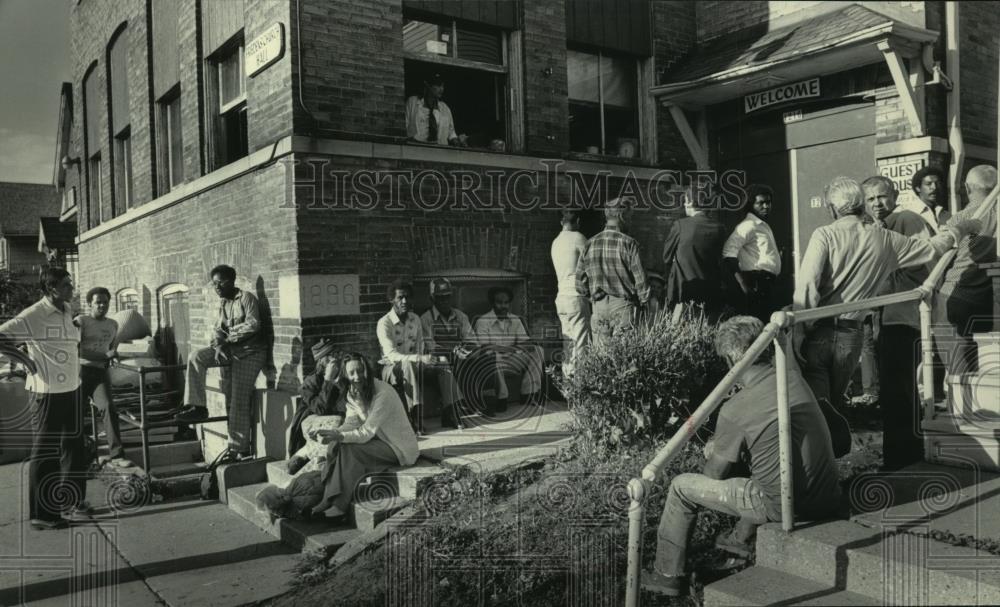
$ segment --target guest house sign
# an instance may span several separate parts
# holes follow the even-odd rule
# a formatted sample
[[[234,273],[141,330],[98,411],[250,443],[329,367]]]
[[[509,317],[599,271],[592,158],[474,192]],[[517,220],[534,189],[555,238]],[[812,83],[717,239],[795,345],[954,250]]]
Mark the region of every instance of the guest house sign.
[[[284,27],[282,23],[275,23],[245,46],[245,69],[247,77],[253,77],[281,58],[284,52]]]
[[[769,106],[805,98],[820,97],[820,82],[818,77],[810,80],[789,84],[744,96],[744,107],[747,114]]]

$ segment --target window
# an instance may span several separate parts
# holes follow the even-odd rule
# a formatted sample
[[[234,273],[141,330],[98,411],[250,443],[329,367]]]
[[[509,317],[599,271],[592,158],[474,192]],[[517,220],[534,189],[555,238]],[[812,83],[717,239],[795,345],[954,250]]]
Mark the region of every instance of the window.
[[[126,288],[120,290],[116,295],[116,301],[117,311],[121,311],[130,309],[137,311],[139,310],[139,296],[137,290],[130,288]]]
[[[103,221],[103,203],[101,182],[102,176],[102,164],[100,150],[92,155],[88,161],[88,184],[89,188],[88,197],[91,208],[91,227],[98,225]]]
[[[98,73],[95,62],[88,68],[83,81],[84,140],[84,156],[86,163],[86,216],[82,218],[81,225],[85,228],[93,228],[101,222],[101,162],[100,158],[101,138],[99,134],[100,126],[100,108],[101,100]]]
[[[403,34],[405,85],[407,97],[407,132],[410,137],[422,142],[427,140],[429,133],[419,117],[426,81],[439,74],[445,85],[442,100],[451,112],[455,135],[466,135],[468,147],[492,149],[496,151],[512,150],[520,148],[519,121],[512,116],[512,100],[519,98],[520,88],[507,55],[511,36],[501,29],[482,25],[468,25],[444,18],[422,17],[418,19],[404,18]],[[444,134],[437,141],[443,142]]]
[[[628,157],[637,157],[639,153],[639,122],[637,81],[638,77],[638,62],[633,59],[569,50],[567,54],[567,68],[570,123],[570,143],[572,151]]]
[[[113,201],[112,216],[118,216],[132,207],[133,197],[131,140],[127,59],[128,27],[122,26],[111,41],[108,50],[107,74],[109,85],[110,97],[108,107],[112,139],[111,156],[111,165]]]
[[[165,364],[181,364],[185,363],[190,352],[190,331],[188,293],[188,287],[182,284],[174,283],[160,288],[158,294],[158,313],[160,334],[158,346]],[[165,384],[171,389],[183,387],[183,373],[179,371],[175,374],[168,374],[165,378]]]
[[[115,197],[117,210],[119,214],[131,208],[133,199],[132,176],[132,161],[130,128],[126,127],[124,131],[115,136],[114,145],[114,159],[115,163],[114,178]]]
[[[215,138],[214,145],[214,157],[218,168],[248,155],[246,88],[243,63],[244,49],[242,39],[238,38],[217,53],[210,63],[212,68],[214,95],[217,100],[217,110],[213,117]]]
[[[160,191],[166,193],[183,181],[184,174],[181,118],[181,100],[179,87],[176,87],[157,103],[158,148],[158,174],[161,180]]]
[[[0,269],[8,269],[8,246],[6,238],[0,237]]]

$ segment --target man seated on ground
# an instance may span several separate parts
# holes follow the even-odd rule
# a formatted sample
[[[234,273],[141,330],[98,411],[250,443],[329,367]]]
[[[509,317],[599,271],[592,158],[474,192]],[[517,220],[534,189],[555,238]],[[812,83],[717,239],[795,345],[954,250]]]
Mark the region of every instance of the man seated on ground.
[[[320,466],[326,454],[326,446],[309,438],[316,430],[335,428],[340,426],[344,418],[343,404],[340,400],[341,390],[339,381],[339,371],[340,361],[345,355],[334,353],[334,341],[325,337],[311,347],[316,370],[305,378],[300,389],[301,398],[290,428],[288,445],[290,457],[286,466],[289,474],[296,474],[302,467],[311,462],[316,466]]]
[[[518,316],[510,313],[510,305],[514,294],[509,287],[497,286],[487,292],[493,309],[476,320],[475,331],[478,341],[484,350],[494,353],[496,360],[497,412],[506,412],[509,401],[509,393],[504,376],[505,371],[522,374],[520,404],[541,403],[541,396],[543,365],[543,357],[541,348],[531,343],[524,324]]]
[[[410,312],[410,300],[413,290],[412,283],[398,278],[388,287],[387,296],[392,306],[389,312],[378,321],[376,331],[382,354],[381,365],[381,379],[398,389],[406,404],[411,422],[416,433],[421,436],[424,432],[423,423],[424,382],[435,380],[439,382],[444,410],[452,409],[454,405],[454,394],[450,387],[455,383],[448,360],[425,353],[425,341],[422,324],[419,318]]]
[[[80,329],[81,386],[81,400],[85,405],[92,398],[93,405],[101,411],[109,453],[107,463],[118,468],[130,467],[134,464],[126,458],[120,435],[119,420],[112,393],[109,366],[117,362],[117,339],[118,323],[107,316],[111,293],[105,287],[96,287],[87,292],[87,302],[90,306],[90,315],[80,315],[75,321]]]
[[[464,400],[457,382],[453,381],[459,370],[460,359],[456,350],[464,345],[475,343],[476,339],[467,315],[452,306],[453,290],[450,281],[442,277],[431,281],[429,291],[434,305],[420,316],[425,340],[425,348],[434,356],[451,360],[452,374],[443,373],[439,375],[439,383],[442,391],[448,390],[453,406],[444,409],[441,416],[442,426],[452,428],[463,428],[461,413],[464,407]]]
[[[658,541],[654,570],[645,572],[643,586],[649,590],[672,596],[680,596],[686,589],[686,547],[698,507],[703,506],[740,518],[741,537],[719,538],[718,547],[746,547],[755,525],[781,519],[779,443],[776,370],[773,364],[773,351],[768,349],[740,378],[743,389],[720,408],[712,450],[706,448],[707,461],[703,474],[682,474],[672,480],[658,531]],[[799,372],[793,366],[788,369],[788,397],[791,427],[793,496],[796,517],[813,520],[833,515],[839,508],[841,491],[829,431],[815,398]],[[716,350],[732,368],[742,357],[763,330],[764,323],[755,317],[737,316],[720,324],[715,342]],[[734,476],[734,464],[747,460],[750,478]]]
[[[259,304],[255,295],[235,287],[236,269],[226,265],[219,265],[211,270],[210,276],[216,295],[221,299],[210,347],[197,350],[189,357],[185,379],[184,406],[175,419],[181,423],[200,423],[208,418],[205,389],[205,377],[209,367],[224,365],[220,368],[221,388],[226,400],[230,459],[244,459],[252,457],[252,398],[256,379],[264,365],[266,356],[266,343],[261,331]]]

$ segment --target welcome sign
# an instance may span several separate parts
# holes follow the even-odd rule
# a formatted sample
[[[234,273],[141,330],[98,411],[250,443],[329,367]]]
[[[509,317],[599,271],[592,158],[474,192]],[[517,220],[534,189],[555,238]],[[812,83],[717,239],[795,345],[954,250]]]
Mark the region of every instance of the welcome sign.
[[[820,96],[820,82],[818,77],[810,80],[785,85],[744,96],[745,113],[750,113],[772,105],[800,99]]]

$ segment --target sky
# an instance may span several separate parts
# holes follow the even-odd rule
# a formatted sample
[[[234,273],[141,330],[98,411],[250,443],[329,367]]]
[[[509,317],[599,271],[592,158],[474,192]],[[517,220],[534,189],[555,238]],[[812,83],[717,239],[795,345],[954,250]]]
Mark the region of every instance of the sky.
[[[52,183],[61,83],[69,80],[70,69],[68,21],[73,0],[0,0],[0,181],[38,183]]]

